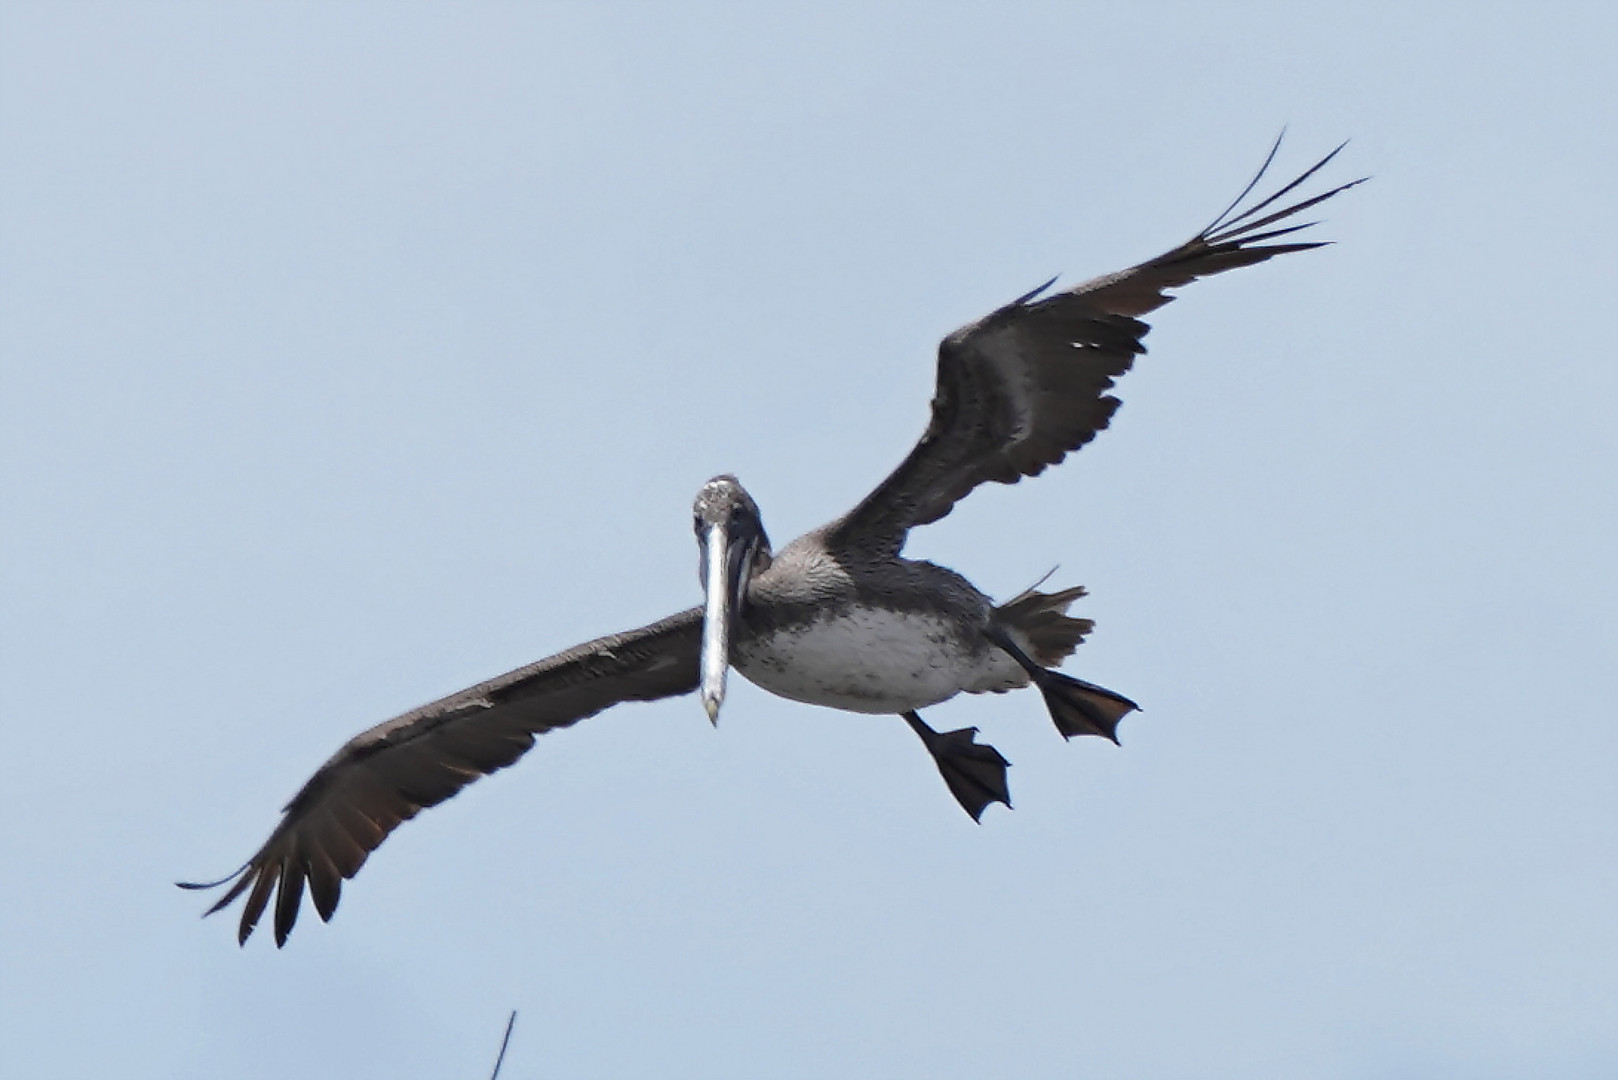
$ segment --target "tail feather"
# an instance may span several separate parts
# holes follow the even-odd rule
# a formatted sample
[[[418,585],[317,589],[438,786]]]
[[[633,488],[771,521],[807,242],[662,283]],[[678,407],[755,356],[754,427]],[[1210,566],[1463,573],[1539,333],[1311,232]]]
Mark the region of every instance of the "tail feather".
[[[1056,667],[1076,650],[1078,645],[1094,627],[1093,620],[1066,615],[1068,606],[1087,592],[1082,585],[1053,593],[1043,593],[1031,588],[995,609],[996,623],[1011,630],[1027,643],[1032,657],[1042,667]]]

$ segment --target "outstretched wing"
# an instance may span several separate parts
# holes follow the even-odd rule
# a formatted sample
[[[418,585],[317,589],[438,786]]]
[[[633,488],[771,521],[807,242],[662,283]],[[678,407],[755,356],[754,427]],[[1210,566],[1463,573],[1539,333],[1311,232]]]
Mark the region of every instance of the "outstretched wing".
[[[1279,140],[1253,181],[1220,217],[1186,243],[1150,261],[1042,298],[1051,281],[948,337],[940,344],[937,383],[928,429],[904,462],[850,513],[829,527],[832,545],[882,556],[898,554],[909,529],[941,519],[963,497],[983,482],[1014,483],[1062,460],[1105,428],[1120,402],[1107,393],[1140,353],[1149,325],[1137,318],[1169,302],[1167,291],[1204,277],[1287,253],[1322,246],[1322,242],[1269,242],[1315,223],[1271,227],[1363,181],[1358,179],[1276,210],[1270,209],[1333,160],[1341,146],[1280,190],[1244,209],[1239,209],[1274,160]]]
[[[354,877],[369,856],[400,823],[452,796],[477,779],[513,763],[533,745],[535,735],[570,725],[619,702],[652,700],[691,692],[697,687],[702,609],[693,608],[647,627],[589,642],[389,720],[353,738],[319,769],[286,806],[282,820],[265,844],[240,870],[215,883],[181,883],[183,888],[231,887],[206,914],[219,911],[247,892],[237,938],[245,944],[279,884],[273,918],[277,946],[284,944],[296,921],[306,884],[321,918],[329,921],[338,904],[342,880]]]

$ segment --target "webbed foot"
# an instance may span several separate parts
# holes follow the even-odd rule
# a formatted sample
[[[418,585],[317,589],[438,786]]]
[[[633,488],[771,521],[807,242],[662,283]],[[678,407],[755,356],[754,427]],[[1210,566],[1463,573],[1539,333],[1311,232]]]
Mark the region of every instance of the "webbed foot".
[[[991,627],[988,632],[989,639],[1011,655],[1024,669],[1041,692],[1053,721],[1065,739],[1081,735],[1094,735],[1104,737],[1117,744],[1117,725],[1124,716],[1141,708],[1128,698],[1099,686],[1042,667],[1021,650],[1002,627]]]
[[[1097,735],[1117,743],[1117,725],[1128,712],[1139,710],[1139,706],[1130,700],[1105,688],[1052,671],[1042,670],[1034,679],[1042,694],[1053,721],[1063,736],[1069,738],[1080,735]]]
[[[939,733],[926,724],[915,711],[902,714],[910,726],[923,741],[950,791],[974,821],[979,821],[988,804],[998,802],[1011,808],[1006,771],[1010,763],[992,746],[975,742],[978,730],[974,727]]]

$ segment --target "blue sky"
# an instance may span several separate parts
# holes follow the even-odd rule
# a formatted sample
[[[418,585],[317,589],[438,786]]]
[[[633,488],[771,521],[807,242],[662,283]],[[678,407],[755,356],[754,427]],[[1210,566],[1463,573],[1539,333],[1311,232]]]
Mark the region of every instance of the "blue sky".
[[[1618,572],[1618,377],[1610,315],[1618,235],[1618,16],[1609,5],[321,5],[0,5],[0,702],[8,751],[0,768],[0,1060],[8,1077],[486,1076],[508,1009],[520,1010],[506,1077],[1602,1077],[1618,1072]],[[1352,137],[1333,178],[1376,177],[1324,212],[1331,247],[1196,285],[1160,314],[1112,431],[1038,481],[980,492],[910,546],[1005,597],[1060,563],[1055,584],[1086,583],[1098,629],[1068,669],[1140,700],[1119,747],[1059,740],[1033,694],[959,700],[928,713],[936,727],[976,726],[1011,759],[1015,809],[971,825],[902,723],[784,703],[737,681],[717,732],[693,699],[623,708],[543,740],[522,763],[400,829],[349,888],[331,926],[307,918],[285,951],[250,943],[169,882],[226,872],[262,841],[286,797],[350,734],[409,707],[593,636],[645,623],[698,600],[688,502],[710,474],[739,473],[779,543],[845,510],[902,457],[924,425],[938,338],[1059,271],[1071,282],[1151,256],[1192,234],[1240,189],[1284,124],[1283,173]]]

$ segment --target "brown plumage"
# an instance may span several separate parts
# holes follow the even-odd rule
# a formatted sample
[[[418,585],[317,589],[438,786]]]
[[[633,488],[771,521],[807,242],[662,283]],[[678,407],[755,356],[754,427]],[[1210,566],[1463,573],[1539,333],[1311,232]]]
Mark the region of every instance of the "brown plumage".
[[[1046,594],[1030,590],[997,608],[953,571],[898,557],[909,529],[938,520],[977,485],[1034,476],[1105,429],[1119,403],[1108,391],[1141,353],[1148,326],[1138,318],[1169,302],[1168,291],[1202,277],[1321,244],[1273,241],[1307,226],[1270,227],[1361,182],[1356,180],[1275,211],[1268,209],[1333,160],[1336,150],[1274,195],[1236,213],[1274,158],[1274,149],[1256,178],[1214,223],[1178,248],[1132,268],[1045,297],[1049,283],[947,337],[939,348],[937,385],[928,429],[906,459],[852,512],[791,544],[773,561],[755,505],[732,476],[711,480],[696,505],[699,540],[722,526],[733,531],[729,558],[760,583],[751,598],[738,594],[740,647],[791,669],[800,700],[814,701],[835,682],[839,655],[868,660],[861,632],[909,657],[932,647],[928,668],[963,667],[961,680],[915,703],[858,710],[899,712],[923,739],[954,795],[975,819],[989,802],[1009,803],[1003,757],[975,739],[975,729],[933,733],[914,710],[958,692],[1034,682],[1062,734],[1115,737],[1118,719],[1136,707],[1126,697],[1053,671],[1093,627],[1065,612],[1082,587]],[[274,939],[283,945],[296,921],[306,888],[322,920],[332,918],[342,886],[399,824],[522,756],[540,733],[567,726],[620,702],[656,700],[698,688],[705,609],[694,608],[638,630],[600,638],[389,720],[351,739],[294,795],[272,835],[246,864],[222,880],[183,888],[229,887],[210,914],[246,895],[237,938],[244,943],[274,899]],[[825,635],[814,646],[835,659],[818,670],[792,650],[808,631]],[[872,687],[873,700],[901,702],[915,678]],[[1009,668],[1013,681],[990,686],[983,677]]]
[[[1071,654],[1095,626],[1092,620],[1067,615],[1070,604],[1088,593],[1084,586],[1076,586],[1051,594],[1040,593],[1032,587],[995,609],[996,622],[1020,631],[1028,640],[1032,648],[1030,655],[1041,667],[1056,667]]]
[[[897,555],[909,529],[937,521],[976,486],[989,481],[1011,484],[1057,463],[1106,428],[1120,401],[1107,393],[1145,349],[1142,342],[1150,327],[1138,318],[1170,302],[1167,291],[1201,278],[1289,253],[1323,246],[1323,242],[1264,243],[1308,227],[1308,223],[1266,230],[1270,226],[1363,182],[1357,179],[1269,214],[1261,213],[1314,175],[1341,151],[1341,146],[1279,191],[1237,215],[1232,213],[1273,162],[1279,140],[1256,177],[1217,220],[1179,247],[1127,270],[1099,277],[1041,299],[1051,281],[945,338],[939,349],[937,384],[928,428],[906,459],[856,508],[834,525],[834,543]]]
[[[653,700],[692,692],[696,686],[702,610],[691,609],[641,629],[597,639],[411,711],[356,735],[324,764],[285,807],[282,821],[259,851],[237,871],[218,882],[181,884],[184,889],[211,888],[235,881],[207,914],[223,909],[249,889],[237,936],[244,943],[267,907],[272,888],[280,884],[274,917],[275,940],[283,945],[295,922],[306,882],[320,918],[329,921],[338,904],[342,880],[354,877],[369,856],[400,823],[451,797],[472,781],[512,764],[532,746],[536,735],[567,726],[620,702]]]

